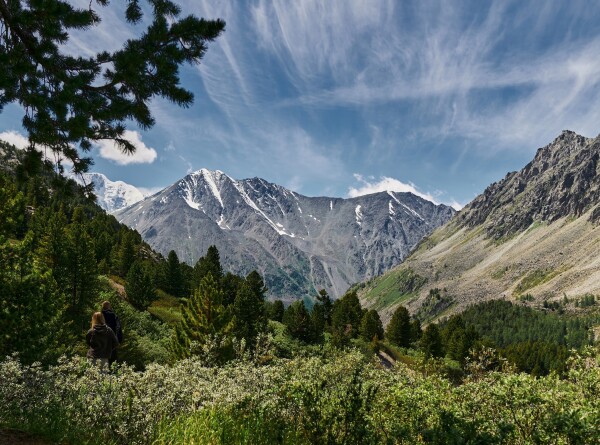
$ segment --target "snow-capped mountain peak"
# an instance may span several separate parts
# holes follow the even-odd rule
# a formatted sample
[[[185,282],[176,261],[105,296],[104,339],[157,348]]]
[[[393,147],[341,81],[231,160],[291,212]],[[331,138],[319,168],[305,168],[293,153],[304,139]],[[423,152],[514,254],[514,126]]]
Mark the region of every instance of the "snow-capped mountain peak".
[[[71,177],[80,184],[85,185],[92,183],[94,184],[94,194],[96,195],[98,205],[104,209],[109,213],[111,213],[145,199],[143,193],[133,185],[120,181],[113,181],[109,179],[102,173],[93,172]]]

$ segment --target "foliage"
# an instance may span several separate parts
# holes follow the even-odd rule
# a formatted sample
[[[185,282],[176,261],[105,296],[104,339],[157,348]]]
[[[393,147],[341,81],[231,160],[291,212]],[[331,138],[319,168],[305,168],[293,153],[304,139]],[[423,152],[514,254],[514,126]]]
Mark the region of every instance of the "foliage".
[[[264,295],[261,291],[264,286],[256,286],[256,282],[249,276],[239,289],[233,305],[233,316],[234,314],[233,326],[234,334],[238,340],[244,339],[249,348],[254,350],[254,345],[258,335],[265,331],[267,321],[264,308]]]
[[[311,326],[310,315],[304,304],[304,300],[298,300],[291,304],[285,311],[283,318],[283,323],[286,327],[290,335],[294,338],[305,342],[309,342],[311,338]]]
[[[182,318],[176,329],[172,344],[173,353],[176,358],[184,358],[200,353],[200,348],[215,340],[220,344],[217,353],[221,362],[231,356],[231,334],[233,326],[230,310],[222,304],[222,292],[210,273],[202,279],[200,284],[191,297],[187,299],[182,307]]]
[[[337,346],[344,346],[349,344],[349,340],[358,336],[360,325],[362,318],[362,309],[359,300],[355,291],[350,291],[341,298],[335,301],[332,312],[331,330],[333,343]]]
[[[470,376],[459,386],[438,375],[420,375],[400,364],[391,370],[385,370],[354,352],[333,355],[327,358],[301,357],[290,360],[276,360],[265,366],[257,366],[254,361],[236,361],[219,368],[207,367],[197,360],[183,360],[172,366],[151,365],[142,373],[123,366],[106,375],[80,359],[62,360],[48,369],[23,365],[12,356],[0,363],[0,400],[0,425],[39,433],[56,443],[119,443],[126,444],[226,443],[303,444],[321,443],[362,444],[394,443],[423,444],[483,443],[487,444],[566,443],[595,444],[600,436],[600,358],[597,351],[587,349],[571,359],[564,380],[554,376],[534,377],[509,371],[489,371],[490,363],[487,354],[470,363]]]
[[[426,358],[435,358],[444,356],[443,345],[441,335],[439,329],[437,325],[431,322],[425,329],[421,338],[420,343],[420,347],[424,354]]]
[[[360,329],[360,335],[366,342],[382,340],[384,336],[384,331],[383,326],[381,320],[377,311],[372,309],[365,313],[362,319]]]
[[[412,337],[411,332],[411,324],[410,315],[408,311],[405,307],[400,305],[396,308],[386,329],[386,338],[395,345],[402,347],[410,347]]]
[[[127,297],[131,304],[140,310],[144,310],[148,307],[150,303],[156,299],[156,291],[150,275],[144,266],[140,261],[136,261],[130,268],[127,277],[127,282],[125,289]]]
[[[135,152],[135,146],[124,137],[126,121],[133,121],[146,130],[154,125],[148,102],[157,95],[186,108],[193,102],[193,94],[180,86],[179,67],[184,63],[199,63],[206,51],[208,43],[220,35],[226,25],[220,20],[209,21],[191,16],[180,18],[181,8],[169,0],[148,0],[153,15],[149,26],[140,37],[128,39],[119,50],[113,52],[103,51],[88,57],[74,56],[67,53],[69,34],[76,30],[87,30],[100,23],[100,16],[91,3],[85,8],[75,8],[68,1],[56,0],[38,2],[20,1],[0,2],[0,59],[3,69],[0,78],[0,107],[14,101],[26,110],[22,124],[28,133],[31,144],[50,148],[54,153],[71,161],[76,172],[86,171],[91,160],[82,158],[74,146],[78,144],[84,153],[90,150],[92,140],[113,139],[124,153]],[[128,0],[125,17],[134,29],[139,29],[145,9],[138,0]],[[96,6],[106,6],[108,1],[98,0]]]
[[[268,319],[280,322],[282,322],[285,309],[284,305],[282,300],[276,300],[271,302],[265,302],[265,311]]]

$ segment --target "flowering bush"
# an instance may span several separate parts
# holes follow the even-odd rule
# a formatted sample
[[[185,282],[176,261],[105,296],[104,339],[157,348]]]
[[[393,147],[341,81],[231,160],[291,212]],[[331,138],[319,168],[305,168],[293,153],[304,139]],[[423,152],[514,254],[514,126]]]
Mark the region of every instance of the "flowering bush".
[[[558,443],[600,444],[600,365],[597,351],[590,349],[572,358],[566,379],[553,376],[537,378],[507,370],[475,372],[461,385],[454,385],[444,377],[417,373],[401,365],[390,371],[366,361],[360,353],[349,352],[327,357],[300,357],[290,360],[274,359],[261,366],[257,360],[238,360],[221,367],[207,366],[203,361],[187,359],[170,366],[154,364],[141,373],[123,365],[106,374],[81,359],[62,360],[45,370],[39,365],[23,366],[15,355],[0,362],[0,426],[15,427],[42,434],[52,440],[73,443],[156,444],[169,443],[421,443]]]

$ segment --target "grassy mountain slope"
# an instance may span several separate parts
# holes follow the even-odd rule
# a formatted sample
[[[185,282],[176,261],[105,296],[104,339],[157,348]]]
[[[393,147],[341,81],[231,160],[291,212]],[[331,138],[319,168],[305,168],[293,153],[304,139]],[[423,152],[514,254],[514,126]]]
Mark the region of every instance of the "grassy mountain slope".
[[[568,307],[574,308],[576,302],[588,294],[600,294],[600,189],[600,138],[588,139],[571,132],[563,132],[554,142],[538,150],[534,159],[520,171],[510,173],[502,180],[491,185],[447,224],[422,241],[402,265],[381,276],[359,286],[359,295],[366,304],[380,310],[384,320],[388,320],[396,306],[402,304],[425,320],[459,311],[471,303],[500,298],[522,301],[535,307],[552,301],[569,299]]]

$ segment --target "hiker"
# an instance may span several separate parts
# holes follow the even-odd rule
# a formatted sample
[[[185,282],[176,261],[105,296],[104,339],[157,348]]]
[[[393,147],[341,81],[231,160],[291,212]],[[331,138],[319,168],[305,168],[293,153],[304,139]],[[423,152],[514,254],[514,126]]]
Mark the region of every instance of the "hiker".
[[[119,344],[123,342],[123,337],[120,319],[111,308],[111,303],[108,301],[104,301],[102,304],[102,313],[106,322],[107,326],[110,327],[115,334],[118,340]],[[115,348],[112,352],[109,362],[111,365],[116,359],[117,352]]]
[[[95,312],[92,317],[91,324],[91,329],[87,332],[86,341],[89,348],[86,356],[91,360],[93,364],[99,364],[102,369],[108,368],[109,364],[109,360],[113,352],[119,344],[119,342],[115,334],[110,327],[107,326],[102,312]]]

